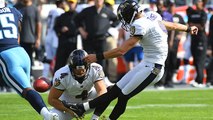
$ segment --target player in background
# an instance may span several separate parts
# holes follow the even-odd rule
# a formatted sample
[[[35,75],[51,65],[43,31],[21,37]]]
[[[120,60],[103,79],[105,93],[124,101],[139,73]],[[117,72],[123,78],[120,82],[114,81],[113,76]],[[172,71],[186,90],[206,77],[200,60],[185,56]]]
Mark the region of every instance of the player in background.
[[[64,0],[56,0],[55,4],[57,8],[51,10],[48,15],[47,22],[47,27],[45,43],[45,49],[46,55],[43,61],[44,65],[43,74],[44,77],[48,78],[49,73],[50,71],[50,65],[56,54],[56,52],[58,45],[58,36],[57,36],[55,31],[54,28],[55,23],[55,19],[63,13],[65,12],[64,10],[66,5],[66,1]]]
[[[62,104],[62,100],[63,102],[64,103],[68,103],[72,104],[81,103],[91,100],[107,92],[107,87],[113,84],[106,80],[108,80],[109,79],[105,79],[104,80],[105,76],[102,66],[96,63],[90,63],[92,64],[87,63],[84,61],[84,57],[87,56],[87,52],[83,50],[79,49],[75,49],[70,55],[68,59],[68,64],[56,71],[53,80],[53,85],[49,93],[48,100],[49,104],[53,106],[54,107],[51,111],[58,113],[59,117],[60,120],[69,120],[73,118],[79,116],[77,115],[76,115],[69,109]],[[93,118],[97,118],[100,116],[93,115],[92,119]],[[96,113],[96,111],[93,112]]]
[[[143,58],[143,49],[138,42],[137,44],[126,53],[125,52],[124,57],[126,65],[127,71],[128,71],[134,68],[134,66],[141,62]],[[123,41],[120,43],[122,43],[130,37],[130,32],[128,32],[121,28],[119,28],[119,40]]]
[[[114,49],[104,52],[100,54],[90,54],[84,59],[89,63],[94,62],[98,60],[106,59],[118,57],[123,55],[135,45],[139,42],[143,48],[144,52],[144,56],[143,60],[125,75],[106,93],[86,103],[73,105],[69,105],[69,108],[75,111],[76,113],[81,114],[89,109],[94,108],[98,111],[100,116],[110,103],[112,101],[117,98],[119,98],[108,119],[109,120],[117,120],[125,111],[127,104],[128,100],[146,88],[147,86],[160,80],[163,75],[164,71],[164,67],[168,52],[168,44],[167,39],[168,35],[167,33],[167,29],[189,32],[192,34],[197,34],[198,28],[194,26],[188,27],[181,24],[163,21],[161,16],[157,13],[153,11],[146,12],[139,6],[137,2],[130,0],[126,0],[119,5],[117,12],[118,17],[121,22],[123,27],[126,31],[130,31],[131,37],[127,40],[120,46]]]
[[[19,44],[19,34],[20,26],[22,19],[22,14],[15,8],[13,8],[5,7],[5,2],[4,0],[0,0],[0,70],[3,77],[6,83],[12,87],[19,95],[27,100],[31,105],[40,115],[44,117],[44,120],[58,120],[58,115],[55,113],[51,113],[46,106],[41,96],[37,92],[32,89],[30,81],[30,70],[31,64],[30,59],[27,53]]]

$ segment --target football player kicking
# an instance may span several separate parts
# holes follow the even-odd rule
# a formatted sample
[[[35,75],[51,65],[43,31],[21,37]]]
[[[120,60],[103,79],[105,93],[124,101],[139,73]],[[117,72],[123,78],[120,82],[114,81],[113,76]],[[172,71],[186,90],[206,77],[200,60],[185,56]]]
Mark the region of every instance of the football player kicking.
[[[20,23],[22,19],[22,16],[20,12],[15,8],[13,8],[5,7],[5,0],[0,0],[0,71],[6,83],[16,90],[16,92],[28,101],[31,105],[38,113],[44,117],[44,120],[58,120],[58,115],[55,113],[50,113],[41,97],[36,91],[32,89],[30,81],[30,59],[27,53],[19,44],[19,35]]]
[[[92,108],[96,108],[98,115],[101,115],[110,103],[112,101],[118,97],[117,103],[109,116],[108,120],[117,120],[125,111],[127,104],[128,100],[146,88],[149,84],[155,83],[159,81],[163,75],[164,71],[164,64],[167,57],[168,52],[167,33],[167,29],[189,32],[193,35],[196,35],[198,31],[198,28],[194,26],[188,27],[181,24],[163,21],[160,15],[153,11],[143,11],[136,1],[129,0],[122,2],[119,6],[117,10],[117,15],[122,24],[123,29],[131,32],[131,37],[127,40],[120,46],[114,49],[105,52],[101,54],[90,54],[84,58],[88,63],[93,62],[99,60],[106,59],[118,57],[123,55],[134,46],[137,42],[143,47],[144,51],[144,60],[137,65],[125,75],[106,93],[88,102],[82,103],[84,104],[69,105],[70,109],[74,109],[76,113],[82,113],[82,112]]]
[[[107,80],[105,77],[102,66],[96,63],[87,63],[84,59],[84,57],[88,55],[86,51],[79,49],[75,49],[70,55],[68,59],[68,64],[65,66],[56,71],[53,78],[53,85],[51,89],[50,90],[48,98],[48,103],[54,107],[51,111],[56,113],[59,115],[59,119],[62,120],[69,120],[75,117],[83,116],[81,115],[83,114],[76,114],[71,110],[67,108],[71,104],[81,103],[89,101],[107,92],[107,87],[113,84]],[[92,118],[97,118],[100,116],[94,115],[93,116]],[[94,114],[97,114],[95,109]],[[88,111],[92,113],[93,110]]]

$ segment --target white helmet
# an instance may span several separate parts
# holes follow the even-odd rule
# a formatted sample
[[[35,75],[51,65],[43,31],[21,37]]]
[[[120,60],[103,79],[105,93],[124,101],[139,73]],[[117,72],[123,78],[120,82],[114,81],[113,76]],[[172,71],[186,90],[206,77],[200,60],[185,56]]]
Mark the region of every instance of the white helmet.
[[[5,6],[5,0],[0,0],[0,8],[6,7]]]

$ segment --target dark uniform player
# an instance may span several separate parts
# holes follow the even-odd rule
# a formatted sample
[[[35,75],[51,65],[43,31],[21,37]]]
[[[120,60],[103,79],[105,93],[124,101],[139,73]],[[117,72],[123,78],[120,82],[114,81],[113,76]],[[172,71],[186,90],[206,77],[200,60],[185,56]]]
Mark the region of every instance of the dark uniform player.
[[[57,51],[56,52],[56,62],[54,70],[54,72],[65,65],[66,65],[67,61],[68,58],[70,53],[77,48],[77,33],[78,31],[74,21],[75,16],[76,18],[77,13],[75,10],[77,4],[77,0],[67,0],[67,2],[69,6],[69,11],[66,12],[60,15],[56,20],[56,22],[54,28],[59,38]]]
[[[211,56],[210,54],[211,58],[213,55],[213,7],[208,9],[210,10],[212,14],[210,18],[209,25],[209,33],[208,46],[211,51]],[[213,85],[213,59],[211,59],[211,60],[208,66],[207,71],[207,82],[209,87],[212,87]]]
[[[106,36],[107,32],[110,27],[116,27],[119,23],[119,22],[115,14],[108,8],[104,6],[104,0],[95,0],[95,5],[84,9],[84,10],[77,15],[76,20],[76,25],[77,25],[83,39],[82,41],[83,43],[83,48],[89,53],[99,53],[103,52],[106,48]],[[105,61],[103,60],[97,62],[105,69]]]
[[[168,57],[166,61],[167,72],[165,84],[164,83],[165,87],[173,87],[172,83],[172,79],[173,75],[177,70],[179,66],[179,62],[180,63],[178,59],[177,60],[177,55],[179,42],[181,39],[183,35],[183,32],[177,31],[171,31],[170,36],[169,46],[169,50]],[[186,24],[185,23],[182,16],[178,14],[177,14],[175,10],[176,6],[174,2],[175,1],[169,0],[167,4],[169,9],[168,10],[173,16],[173,22],[182,24]]]
[[[203,71],[205,67],[206,52],[207,48],[207,38],[205,30],[205,26],[207,19],[207,15],[203,8],[203,1],[201,0],[197,0],[196,3],[196,10],[190,7],[187,9],[188,23],[190,26],[194,25],[198,27],[199,30],[197,35],[191,35],[191,51],[194,61],[194,65],[196,69],[197,75],[196,79],[195,80],[196,84],[192,84],[196,87],[201,87],[203,86],[202,82],[204,77],[204,75]]]
[[[30,68],[31,64],[29,56],[23,48],[19,46],[18,40],[18,36],[19,32],[18,27],[22,19],[22,15],[21,14],[16,8],[12,8],[4,7],[4,0],[0,0],[0,70],[2,75],[4,79],[10,86],[16,90],[18,94],[19,94],[28,101],[35,110],[44,117],[45,120],[56,120],[58,119],[58,115],[54,113],[50,113],[47,108],[40,95],[31,88],[30,79]]]

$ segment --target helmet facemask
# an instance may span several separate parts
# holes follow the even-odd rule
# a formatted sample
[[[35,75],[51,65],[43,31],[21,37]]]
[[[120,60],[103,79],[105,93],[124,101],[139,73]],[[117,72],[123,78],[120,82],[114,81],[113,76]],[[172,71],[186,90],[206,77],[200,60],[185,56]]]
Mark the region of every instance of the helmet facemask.
[[[135,19],[135,17],[138,12],[139,6],[135,1],[128,0],[124,2],[119,5],[117,12],[118,18],[122,24],[122,28],[126,31],[129,31],[131,26],[131,25]]]
[[[71,68],[71,73],[74,79],[78,81],[80,83],[81,83],[86,79],[87,79],[89,71],[89,68],[90,64],[85,61],[84,58],[87,54],[84,50],[75,50],[70,54],[68,62],[69,64],[70,70]]]
[[[87,80],[89,70],[87,69],[89,68],[83,65],[81,66],[77,66],[74,68],[73,66],[72,69],[71,74],[73,75],[74,79],[78,81],[80,83],[82,83],[86,78]]]
[[[121,27],[126,31],[130,31],[131,25],[134,20],[135,16],[137,13],[138,12],[134,12],[133,14],[134,18],[133,16],[129,23],[124,20],[124,18],[119,19],[122,24]]]

